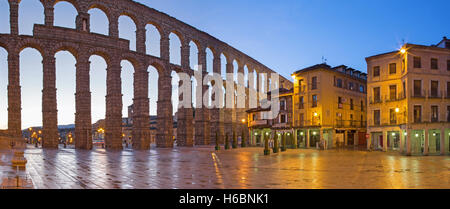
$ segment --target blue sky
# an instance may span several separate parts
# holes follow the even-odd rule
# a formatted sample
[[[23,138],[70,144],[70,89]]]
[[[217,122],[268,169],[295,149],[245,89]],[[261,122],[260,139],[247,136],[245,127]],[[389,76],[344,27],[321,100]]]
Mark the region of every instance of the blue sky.
[[[362,71],[366,71],[365,57],[397,49],[403,41],[412,43],[428,45],[437,43],[444,36],[450,37],[450,13],[445,10],[450,7],[450,2],[443,0],[420,1],[416,0],[398,0],[394,1],[376,0],[347,0],[343,1],[319,0],[286,0],[280,1],[258,0],[232,0],[222,1],[200,0],[138,0],[144,4],[166,13],[210,34],[240,50],[288,78],[293,71],[322,62],[322,55],[327,59],[327,63],[334,66],[344,64]],[[42,71],[41,58],[38,52],[32,49],[25,49],[21,54],[21,76],[23,111],[23,127],[41,125],[41,109]],[[74,122],[75,60],[68,52],[61,52],[56,55],[57,61],[58,117],[60,124],[68,124]],[[106,65],[102,58],[94,56],[91,60],[91,87],[93,102],[93,122],[104,117],[106,84]],[[43,23],[43,9],[38,0],[23,0],[20,5],[19,24],[21,34],[31,34],[33,23]],[[0,47],[0,129],[6,128],[7,118],[6,86],[7,82],[7,53]],[[69,3],[61,2],[55,6],[55,25],[74,28],[76,11]],[[132,67],[130,63],[122,62],[123,71],[122,75],[123,81],[124,107],[132,103]],[[107,33],[107,18],[98,10],[91,10],[91,31],[98,33]],[[119,21],[120,36],[134,42],[134,26],[130,18],[122,17]],[[9,16],[7,0],[0,0],[0,33],[9,33]],[[158,34],[149,28],[147,45],[149,54],[159,55]],[[179,45],[175,37],[171,36],[172,62],[179,62]],[[150,91],[151,113],[156,114],[156,92]],[[150,89],[156,89],[157,74],[150,68]],[[191,52],[191,64],[196,62],[195,48]],[[212,57],[209,52],[207,61],[211,63]],[[131,49],[135,49],[135,44],[131,44]]]

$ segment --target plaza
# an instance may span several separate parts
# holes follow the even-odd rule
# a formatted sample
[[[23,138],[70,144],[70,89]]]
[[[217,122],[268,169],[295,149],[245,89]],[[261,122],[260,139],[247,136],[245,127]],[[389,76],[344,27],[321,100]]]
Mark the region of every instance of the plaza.
[[[31,179],[34,189],[220,189],[355,189],[427,189],[434,188],[450,189],[450,156],[432,156],[428,157],[414,156],[404,156],[397,152],[372,152],[356,150],[339,150],[289,149],[285,152],[264,156],[262,148],[241,148],[230,150],[221,150],[216,153],[211,145],[192,148],[180,147],[172,149],[152,149],[148,151],[135,151],[128,149],[121,151],[113,152],[98,148],[91,151],[77,150],[71,148],[56,150],[43,150],[30,147],[24,151],[28,162],[25,170],[21,175]],[[10,154],[1,151],[0,174],[3,180],[8,175],[15,175],[15,170],[8,165]]]

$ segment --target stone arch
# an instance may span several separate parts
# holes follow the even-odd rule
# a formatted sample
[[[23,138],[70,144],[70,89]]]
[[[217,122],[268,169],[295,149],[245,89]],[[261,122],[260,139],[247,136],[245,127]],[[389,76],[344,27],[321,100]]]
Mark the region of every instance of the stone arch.
[[[53,47],[53,51],[52,54],[55,55],[59,52],[62,51],[67,51],[72,54],[73,58],[74,56],[77,61],[78,57],[78,46],[74,44],[68,43],[59,43]]]
[[[54,8],[54,26],[64,27],[69,28],[76,29],[76,20],[77,16],[79,13],[76,2],[75,2],[68,0],[60,0],[55,2],[53,6]],[[71,23],[66,22],[65,19],[68,15],[69,17],[68,11],[66,11],[68,6],[75,10],[75,14],[74,15]],[[59,9],[64,9],[63,13],[59,14],[60,10],[57,8],[62,5],[64,7]]]
[[[130,54],[123,54],[121,58],[121,61],[124,61],[125,60],[129,62],[133,67],[134,68],[134,72],[135,72],[140,69],[142,65],[134,55]]]
[[[80,7],[77,1],[75,0],[55,0],[53,4],[53,6],[54,6],[59,3],[62,2],[66,2],[72,5],[77,11],[78,14],[80,11]]]
[[[17,49],[16,51],[20,54],[24,49],[28,48],[32,48],[38,51],[43,58],[46,53],[45,52],[45,51],[41,45],[42,44],[38,41],[34,39],[28,39],[20,41],[18,45],[17,44]]]
[[[97,9],[101,10],[107,17],[109,22],[110,21],[111,23],[111,13],[108,7],[103,4],[103,2],[95,1],[91,1],[91,3],[87,8],[88,11],[92,9]]]
[[[95,55],[99,56],[103,58],[107,65],[108,66],[110,66],[111,60],[110,61],[110,56],[107,50],[102,48],[92,48],[90,49],[89,49],[88,53],[89,57],[93,57],[91,56]]]
[[[36,24],[44,24],[45,18],[44,11],[44,7],[43,3],[39,0],[35,0],[31,1],[27,0],[29,1],[20,1],[19,4],[19,13],[18,11],[19,18],[19,34],[30,35],[34,34],[33,33],[33,25]],[[25,16],[24,12],[25,13],[29,16],[33,16],[34,21],[32,22],[23,22]],[[20,27],[21,26],[26,26],[24,27]],[[38,20],[36,19],[41,18]],[[39,15],[36,14],[39,13]],[[33,24],[31,25],[28,24]]]

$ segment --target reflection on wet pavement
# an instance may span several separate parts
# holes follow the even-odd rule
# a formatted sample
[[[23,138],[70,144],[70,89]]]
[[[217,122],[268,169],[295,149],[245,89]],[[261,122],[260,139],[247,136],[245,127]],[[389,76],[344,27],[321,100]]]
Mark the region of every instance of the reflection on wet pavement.
[[[306,150],[289,150],[283,153],[264,156],[262,148],[244,148],[233,150],[214,152],[214,147],[206,147],[165,149],[152,149],[148,151],[134,151],[129,149],[118,152],[106,152],[102,149],[87,151],[68,149],[53,150],[27,149],[24,156],[28,159],[26,172],[33,182],[35,188],[67,189],[90,188],[96,189],[105,188],[119,188],[126,189],[133,188],[144,189],[173,188],[200,189],[209,188],[213,189],[254,188],[281,188],[292,189],[313,188],[317,189],[328,188],[450,188],[450,156],[409,157],[394,153],[330,150],[326,151]],[[0,164],[0,170],[3,176],[10,172],[6,167]],[[1,159],[7,158],[5,154],[0,154]]]

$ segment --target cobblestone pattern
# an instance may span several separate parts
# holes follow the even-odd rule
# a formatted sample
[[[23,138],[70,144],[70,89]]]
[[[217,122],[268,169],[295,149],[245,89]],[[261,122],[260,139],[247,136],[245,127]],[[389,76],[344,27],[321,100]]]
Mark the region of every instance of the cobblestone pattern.
[[[158,147],[172,147],[172,103],[170,99],[172,93],[170,71],[192,73],[189,63],[189,44],[192,40],[197,44],[199,51],[199,63],[206,72],[206,59],[205,48],[210,48],[214,53],[216,62],[214,72],[220,72],[220,56],[222,52],[227,58],[227,73],[235,60],[243,65],[251,66],[259,73],[268,73],[273,71],[249,56],[205,33],[168,15],[130,0],[87,0],[69,1],[77,10],[76,29],[54,27],[54,5],[59,1],[55,0],[40,0],[44,7],[45,25],[34,25],[33,36],[18,35],[18,12],[20,0],[9,0],[11,34],[0,34],[0,46],[6,49],[8,53],[8,130],[12,135],[17,137],[21,136],[21,96],[19,54],[24,48],[31,47],[37,49],[43,57],[44,74],[43,97],[43,144],[45,148],[58,148],[57,115],[57,103],[55,83],[55,55],[58,51],[67,50],[73,54],[77,62],[76,85],[76,148],[81,149],[92,149],[91,124],[91,96],[89,84],[89,56],[98,55],[103,57],[107,64],[106,126],[105,134],[106,147],[113,150],[122,149],[121,140],[122,96],[121,91],[120,60],[128,60],[133,64],[135,71],[135,80],[134,105],[136,109],[134,114],[135,120],[133,131],[134,149],[149,149],[150,135],[147,127],[149,123],[148,102],[148,76],[147,67],[154,66],[158,71],[159,75],[158,124],[157,143]],[[196,144],[209,144],[213,136],[210,132],[210,112],[205,108],[199,108],[196,126]],[[129,40],[119,39],[118,26],[118,19],[123,13],[132,18],[136,25],[136,51],[129,51]],[[90,8],[99,8],[105,13],[109,21],[109,36],[90,33],[89,12]],[[160,45],[161,57],[147,56],[145,51],[146,27],[148,23],[154,24],[161,34]],[[180,39],[182,43],[182,66],[170,64],[169,41],[169,35],[173,31]],[[181,127],[182,135],[189,146],[192,136],[185,127]],[[231,134],[229,121],[225,120],[219,127],[223,127],[224,131]],[[282,77],[280,81],[292,86],[292,82]],[[216,114],[213,118],[216,128],[218,123]],[[181,120],[191,120],[188,116]],[[203,92],[208,88],[204,85]],[[189,124],[185,122],[180,124]]]

